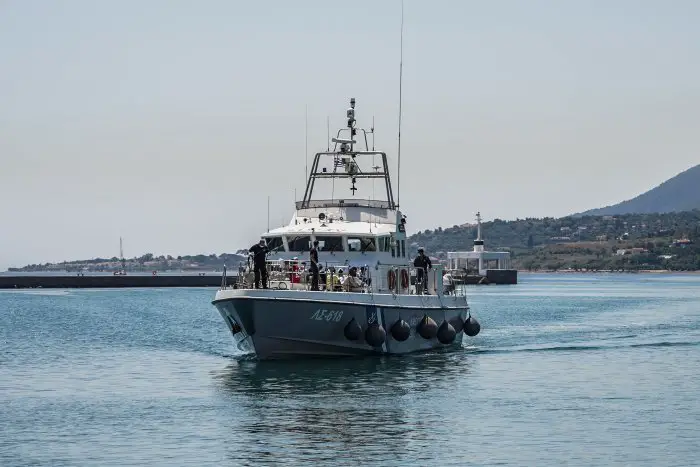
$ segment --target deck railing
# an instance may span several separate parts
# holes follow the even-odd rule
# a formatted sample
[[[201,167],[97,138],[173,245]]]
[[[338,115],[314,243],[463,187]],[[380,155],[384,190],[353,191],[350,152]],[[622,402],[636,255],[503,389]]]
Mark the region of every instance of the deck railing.
[[[460,287],[445,287],[443,283],[443,266],[438,264],[427,270],[419,272],[419,268],[409,265],[352,265],[345,262],[325,262],[319,265],[319,291],[344,291],[344,278],[348,276],[350,268],[356,267],[362,286],[358,293],[390,293],[396,295],[430,294],[445,295],[464,295]],[[311,290],[312,281],[311,272],[307,261],[295,260],[275,260],[266,262],[268,288],[277,289]],[[232,288],[254,288],[254,266],[250,263],[241,263],[236,281]],[[222,278],[222,288],[226,288],[226,270]]]

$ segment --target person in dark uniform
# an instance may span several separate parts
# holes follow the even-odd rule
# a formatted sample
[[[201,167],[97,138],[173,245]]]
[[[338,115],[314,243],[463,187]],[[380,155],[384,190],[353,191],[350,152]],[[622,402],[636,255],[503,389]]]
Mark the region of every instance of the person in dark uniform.
[[[312,249],[310,251],[310,263],[311,285],[311,291],[319,291],[319,277],[318,254],[318,248],[319,242],[318,240],[314,240]]]
[[[253,254],[255,289],[260,288],[260,282],[262,278],[262,289],[268,289],[267,280],[266,259],[266,255],[269,251],[269,250],[264,239],[261,239],[258,244],[253,245],[248,251]]]
[[[415,259],[413,264],[416,269],[416,294],[428,294],[427,279],[427,270],[432,269],[432,264],[430,259],[424,252],[424,247],[418,247],[418,255]]]

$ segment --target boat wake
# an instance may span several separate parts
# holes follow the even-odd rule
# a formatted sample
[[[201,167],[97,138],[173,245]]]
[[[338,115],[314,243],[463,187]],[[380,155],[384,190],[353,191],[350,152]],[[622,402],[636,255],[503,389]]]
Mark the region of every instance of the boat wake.
[[[0,292],[0,293],[17,294],[27,295],[50,296],[65,296],[72,295],[70,291],[61,289],[57,290],[53,290],[21,289],[8,289]]]
[[[487,348],[471,347],[465,349],[468,353],[479,354],[494,354],[517,353],[524,352],[528,353],[547,352],[553,352],[590,351],[616,349],[633,348],[687,347],[700,346],[700,341],[660,341],[656,342],[651,342],[620,344],[579,344],[557,345],[532,346],[528,347]],[[635,336],[621,336],[616,339],[630,338]]]

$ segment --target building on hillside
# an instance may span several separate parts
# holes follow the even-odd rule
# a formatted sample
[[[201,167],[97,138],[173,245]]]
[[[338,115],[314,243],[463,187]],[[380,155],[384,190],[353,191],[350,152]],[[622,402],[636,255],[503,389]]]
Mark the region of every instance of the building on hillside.
[[[672,242],[671,247],[677,247],[684,248],[692,244],[693,242],[687,238],[680,238],[682,239],[677,239]]]
[[[619,256],[628,255],[641,254],[648,253],[648,250],[644,248],[634,247],[636,248],[618,249],[615,255]]]
[[[571,241],[571,237],[569,236],[552,236],[554,237],[550,237],[549,240],[554,243],[558,243],[565,242],[567,243]]]

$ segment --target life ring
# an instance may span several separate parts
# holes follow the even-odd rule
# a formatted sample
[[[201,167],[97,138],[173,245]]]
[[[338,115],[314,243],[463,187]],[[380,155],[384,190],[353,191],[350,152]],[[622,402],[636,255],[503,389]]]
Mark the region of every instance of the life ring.
[[[154,270],[153,272],[152,270],[152,275],[155,276],[156,276],[157,272]]]
[[[396,281],[396,276],[395,272],[392,268],[388,273],[388,285],[390,290],[394,290],[395,289]]]
[[[401,285],[403,289],[404,289],[408,288],[409,282],[409,278],[408,273],[406,269],[402,269],[401,272]]]

